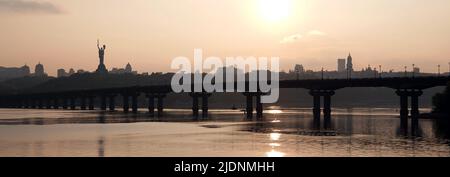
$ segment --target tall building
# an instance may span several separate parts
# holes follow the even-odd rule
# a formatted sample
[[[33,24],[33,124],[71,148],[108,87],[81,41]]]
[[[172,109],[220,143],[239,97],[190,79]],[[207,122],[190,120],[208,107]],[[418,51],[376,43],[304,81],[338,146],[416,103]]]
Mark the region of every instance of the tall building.
[[[345,72],[346,70],[346,59],[337,59],[337,71],[340,72]]]
[[[68,72],[69,76],[70,76],[74,74],[75,74],[75,72],[73,68],[70,68],[69,73]]]
[[[30,75],[30,69],[26,64],[20,68],[21,73],[26,76],[29,75]]]
[[[132,68],[129,62],[125,67],[125,73],[131,73],[132,72]]]
[[[132,68],[131,64],[129,63],[123,68],[114,68],[108,73],[113,74],[138,74],[137,71],[133,71]]]
[[[35,71],[34,75],[37,76],[44,76],[46,75],[44,70],[44,66],[39,62],[35,67]]]
[[[65,77],[66,75],[66,73],[64,69],[58,69],[57,72],[57,77],[60,78],[61,77]]]
[[[351,72],[352,71],[353,71],[352,57],[350,53],[349,52],[349,56],[347,58],[347,70]]]
[[[301,65],[300,64],[296,64],[294,68],[294,72],[299,73],[303,73],[304,71],[304,67]]]

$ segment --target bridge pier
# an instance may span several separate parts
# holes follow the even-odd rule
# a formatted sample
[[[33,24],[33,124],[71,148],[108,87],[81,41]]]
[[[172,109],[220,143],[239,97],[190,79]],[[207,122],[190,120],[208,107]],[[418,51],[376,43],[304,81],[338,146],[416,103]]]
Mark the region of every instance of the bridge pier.
[[[64,109],[68,109],[67,99],[68,98],[64,97],[62,99],[62,108]]]
[[[258,94],[256,97],[256,110],[257,118],[262,118],[263,116],[263,104],[261,102],[261,94]]]
[[[10,107],[13,108],[18,108],[20,103],[19,104],[19,100],[13,100],[11,101],[12,103]]]
[[[34,98],[32,98],[31,101],[31,107],[32,109],[36,109],[36,101],[38,101]]]
[[[22,99],[23,107],[23,108],[27,109],[29,106],[29,104],[28,99],[24,99],[23,101]]]
[[[94,110],[94,106],[95,96],[91,95],[89,95],[88,98],[88,109],[90,110]]]
[[[115,109],[115,95],[112,94],[108,96],[109,100],[109,109],[110,111],[114,111]]]
[[[413,91],[411,97],[411,108],[412,126],[412,130],[414,133],[417,129],[418,131],[419,119],[419,114],[420,116],[418,98],[424,93],[421,91]]]
[[[150,115],[152,116],[154,115],[155,103],[155,97],[154,95],[150,93],[146,93],[146,97],[148,100],[148,110]]]
[[[18,102],[20,101],[16,100],[12,100],[11,103],[10,109],[11,108],[18,108],[19,103]]]
[[[309,94],[313,96],[313,111],[314,127],[319,128],[320,128],[320,124],[321,114],[320,116],[321,110],[321,97],[323,97],[323,102],[324,100],[323,106],[324,124],[324,128],[327,129],[331,128],[331,96],[335,95],[335,90],[311,90]]]
[[[52,99],[48,98],[46,100],[46,109],[51,109],[51,100]]]
[[[207,117],[208,115],[208,99],[211,94],[205,93],[203,93],[202,96],[202,117]]]
[[[314,127],[320,128],[320,119],[321,115],[320,114],[321,110],[320,95],[316,94],[312,94],[313,98],[313,118],[315,123],[319,125],[314,125]]]
[[[208,108],[209,110],[208,103],[208,99],[211,94],[207,93],[190,93],[190,97],[191,96],[193,101],[192,102],[192,106],[193,116],[197,117],[199,114],[199,98],[201,97],[202,100],[201,101],[202,117],[207,117],[208,115]]]
[[[162,116],[163,114],[163,100],[165,96],[165,94],[158,94],[157,97],[157,109],[158,113],[157,111],[158,116]]]
[[[17,108],[23,108],[24,107],[24,103],[23,99],[21,99],[17,102],[16,107]]]
[[[246,92],[242,94],[247,97],[246,98],[246,116],[248,119],[252,119],[253,118],[254,104],[253,106],[254,96],[256,99],[256,114],[257,118],[262,118],[263,116],[263,105],[261,102],[261,95],[265,94],[264,93],[258,92]]]
[[[29,105],[31,109],[35,109],[36,107],[36,99],[35,98],[31,98],[30,101],[30,105]]]
[[[131,93],[131,98],[132,104],[131,102],[132,107],[132,111],[133,113],[137,113],[138,111],[138,96],[141,94],[137,93],[133,93],[132,95]]]
[[[397,95],[400,96],[400,129],[403,131],[407,131],[408,127],[408,112],[409,114],[408,107],[408,97],[411,97],[411,125],[412,125],[411,129],[414,133],[418,128],[418,121],[420,112],[419,111],[419,106],[418,99],[423,93],[421,90],[417,89],[410,89],[412,90],[404,89],[398,89],[396,92]]]
[[[105,111],[107,108],[107,96],[105,95],[101,95],[100,98],[100,110],[101,110]]]
[[[408,124],[408,96],[404,93],[397,93],[400,97],[400,121],[401,129],[406,130],[407,130]]]
[[[16,108],[21,108],[21,103],[22,105],[21,100],[17,100],[13,102],[13,106],[11,107]]]
[[[80,109],[82,110],[86,110],[86,97],[85,96],[81,96],[80,99]]]
[[[43,107],[43,100],[44,99],[40,98],[38,100],[38,109],[43,109],[44,105]]]
[[[123,108],[123,111],[126,113],[130,112],[129,111],[129,96],[126,94],[122,94],[123,100],[123,106],[122,104]]]
[[[17,108],[18,103],[17,102],[19,101],[12,99],[11,100],[8,107],[11,108]]]
[[[70,108],[71,110],[75,110],[76,108],[76,98],[74,97],[70,97],[69,100]]]
[[[247,119],[252,119],[253,117],[253,96],[249,93],[247,93],[243,94],[246,96],[246,115]]]
[[[328,91],[328,93],[324,95],[324,107],[323,111],[324,117],[324,128],[327,129],[331,128],[331,99],[331,95]]]
[[[59,109],[59,99],[56,97],[52,99],[53,101],[53,109]]]
[[[22,100],[21,100],[17,99],[19,100],[14,100],[12,106],[12,108],[21,108],[22,106]]]
[[[192,102],[192,106],[193,116],[196,117],[198,116],[199,112],[199,101],[198,94],[196,93],[190,93],[190,97],[191,96],[193,101]]]
[[[23,101],[21,98],[16,104],[16,108],[23,108]]]

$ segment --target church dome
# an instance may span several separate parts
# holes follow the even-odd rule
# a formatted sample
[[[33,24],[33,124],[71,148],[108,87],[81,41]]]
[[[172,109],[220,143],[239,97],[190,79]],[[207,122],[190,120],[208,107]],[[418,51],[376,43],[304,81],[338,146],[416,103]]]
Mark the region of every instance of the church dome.
[[[41,76],[45,74],[44,71],[44,66],[39,62],[35,67],[35,75],[37,76]]]
[[[132,72],[132,68],[130,64],[131,63],[128,63],[125,68],[125,71],[128,72]]]

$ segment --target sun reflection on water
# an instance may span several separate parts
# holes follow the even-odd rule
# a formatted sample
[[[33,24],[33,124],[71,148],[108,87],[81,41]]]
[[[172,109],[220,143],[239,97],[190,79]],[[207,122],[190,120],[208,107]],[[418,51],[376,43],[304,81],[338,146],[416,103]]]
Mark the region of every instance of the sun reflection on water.
[[[280,120],[276,119],[271,121],[273,123],[277,123],[282,122]]]
[[[272,148],[282,146],[278,143],[269,143],[269,144]]]
[[[272,150],[266,153],[267,157],[281,157],[285,156],[285,153],[280,152],[273,149]]]
[[[269,134],[270,140],[271,142],[268,144],[271,148],[271,150],[267,152],[266,151],[266,156],[269,157],[282,157],[286,154],[282,152],[276,150],[276,148],[280,147],[281,145],[278,141],[280,140],[281,134],[282,133],[276,133],[280,131],[278,130],[273,130],[273,132]]]
[[[270,114],[274,114],[275,115],[283,113],[283,111],[276,109],[272,110],[268,110],[267,113]],[[277,123],[281,122],[276,116],[275,119],[269,122],[275,123]]]
[[[267,113],[272,114],[280,114],[284,112],[281,110],[267,110]]]
[[[281,134],[279,133],[270,133],[269,136],[270,134],[270,138],[272,141],[276,141],[280,139]]]

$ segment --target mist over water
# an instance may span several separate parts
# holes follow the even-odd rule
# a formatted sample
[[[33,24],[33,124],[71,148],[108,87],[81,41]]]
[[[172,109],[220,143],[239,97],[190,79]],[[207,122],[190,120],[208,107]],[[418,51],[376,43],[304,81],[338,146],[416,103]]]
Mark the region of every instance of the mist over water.
[[[400,131],[400,122],[397,109],[385,108],[363,108],[333,109],[330,127],[324,128],[323,118],[319,127],[313,120],[311,108],[298,108],[282,109],[278,107],[271,107],[265,110],[263,119],[246,120],[244,114],[239,110],[218,109],[211,110],[208,118],[193,118],[189,109],[166,109],[164,117],[150,117],[142,108],[138,114],[125,114],[119,111],[115,112],[57,110],[44,110],[0,109],[0,156],[165,156],[255,156],[259,157],[272,156],[426,156],[450,156],[449,135],[445,125],[449,123],[436,120],[421,119],[419,123],[420,129],[413,137],[410,132],[405,134]],[[422,109],[421,112],[428,112],[430,109]]]

